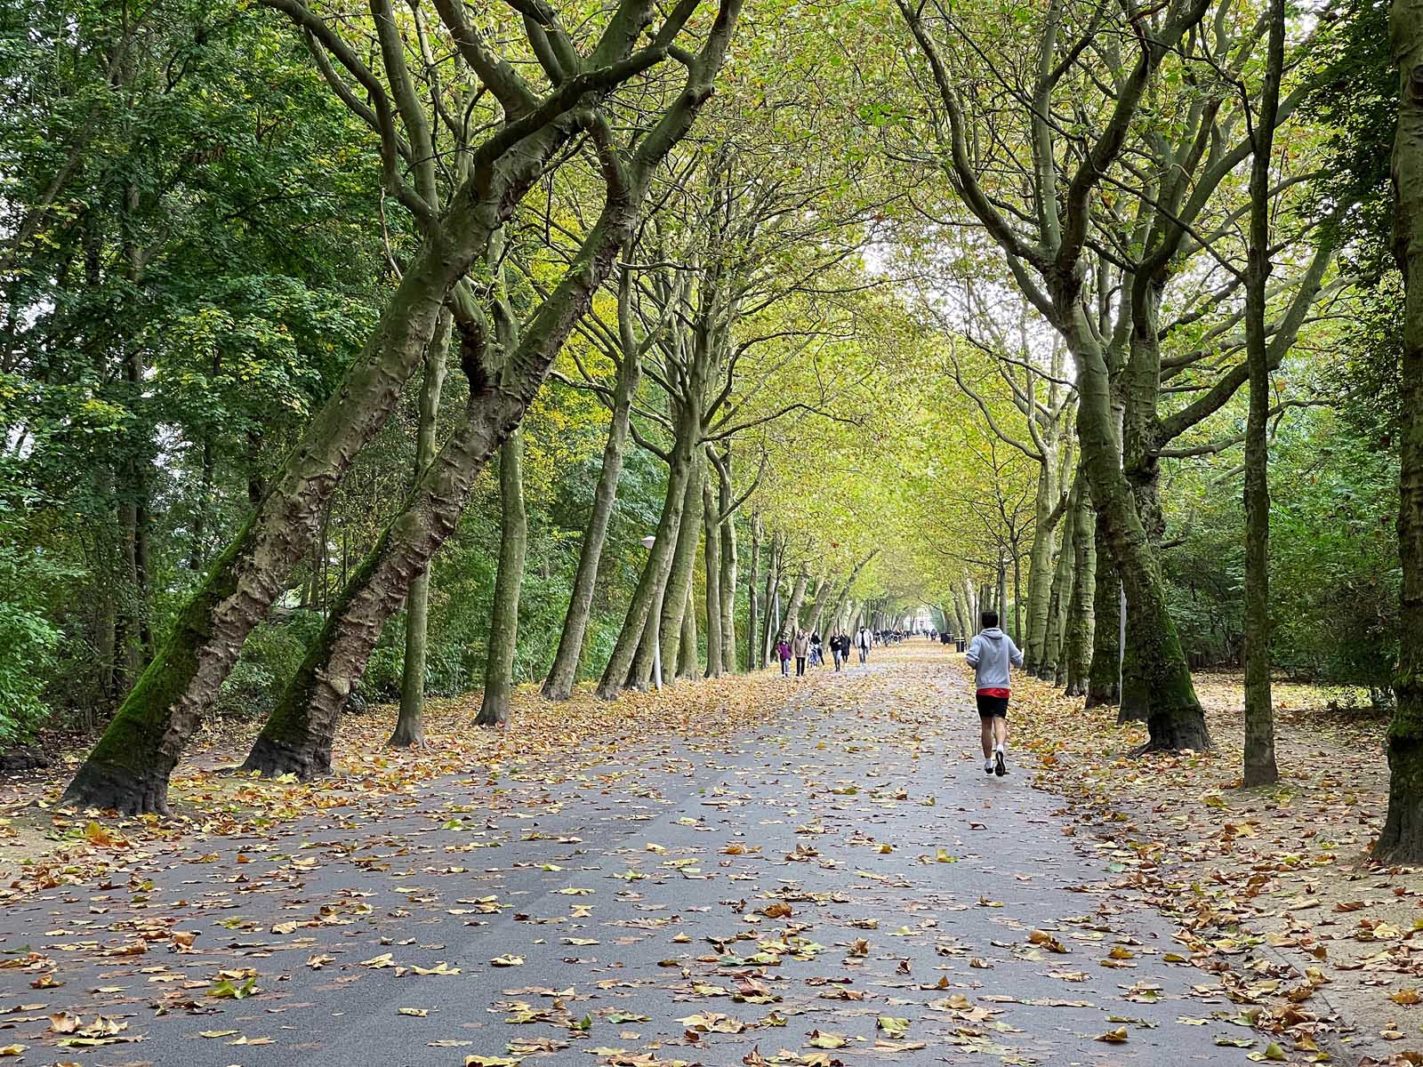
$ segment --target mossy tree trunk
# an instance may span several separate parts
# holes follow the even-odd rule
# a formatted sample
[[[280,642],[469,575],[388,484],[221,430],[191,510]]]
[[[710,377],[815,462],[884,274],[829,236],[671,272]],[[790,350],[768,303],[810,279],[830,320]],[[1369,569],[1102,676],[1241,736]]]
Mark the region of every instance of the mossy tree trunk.
[[[135,812],[166,811],[168,779],[182,751],[233,666],[248,635],[284,591],[289,574],[310,549],[317,524],[358,451],[384,426],[406,381],[424,357],[448,294],[480,256],[561,147],[585,124],[586,116],[613,88],[663,59],[665,46],[633,56],[653,9],[645,0],[621,0],[588,58],[589,70],[572,74],[543,100],[505,63],[487,67],[510,121],[489,132],[472,156],[471,174],[439,212],[403,184],[393,136],[386,139],[385,183],[415,213],[423,232],[422,244],[411,258],[366,347],[297,443],[256,510],[180,612],[171,633],[65,792],[64,804]],[[640,205],[650,173],[686,132],[711,91],[739,12],[739,0],[724,0],[698,54],[688,58],[686,87],[625,157],[601,157],[619,215]],[[527,352],[519,390],[503,398],[488,397],[478,422],[494,431],[491,449],[515,425],[547,370],[543,352]],[[333,31],[302,5],[272,1],[312,39],[332,48]],[[570,270],[592,292],[610,265],[579,254]],[[387,71],[402,114],[411,97],[386,48]],[[658,40],[677,38],[693,9],[684,6],[668,17]],[[468,36],[461,8],[436,3],[458,40]],[[401,567],[395,604],[403,602],[410,581],[428,561],[427,555],[412,572]],[[382,94],[377,104],[389,121],[390,99]],[[594,231],[608,234],[606,207]]]
[[[764,668],[765,664],[761,649],[759,625],[760,606],[759,601],[759,572],[762,530],[762,523],[759,515],[753,515],[751,521],[752,535],[747,583],[748,595],[747,624],[747,670],[755,670]]]
[[[809,579],[808,574],[803,565],[794,582],[785,611],[784,619],[779,630],[778,637],[789,639],[800,627],[800,615]]]
[[[1165,586],[1157,560],[1138,516],[1131,488],[1119,464],[1120,449],[1112,411],[1111,387],[1104,352],[1080,329],[1069,340],[1078,365],[1078,434],[1084,471],[1120,581],[1126,593],[1135,638],[1126,647],[1123,676],[1139,684],[1149,735],[1147,750],[1210,749],[1211,741],[1175,626],[1166,605]]]
[[[1387,815],[1374,852],[1381,861],[1411,864],[1423,863],[1423,1],[1394,0],[1390,16],[1393,50],[1400,77],[1399,117],[1393,156],[1393,183],[1396,200],[1395,254],[1405,281],[1402,359],[1399,380],[1403,423],[1400,444],[1400,506],[1398,525],[1402,578],[1399,664],[1395,683],[1396,705],[1388,733],[1390,783]]]

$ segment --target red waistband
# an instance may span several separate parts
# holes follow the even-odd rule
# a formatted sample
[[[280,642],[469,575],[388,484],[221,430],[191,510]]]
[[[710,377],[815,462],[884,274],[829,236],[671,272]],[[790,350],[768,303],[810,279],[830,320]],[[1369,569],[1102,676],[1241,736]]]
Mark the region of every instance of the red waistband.
[[[977,690],[977,695],[997,698],[1008,699],[1011,694],[1010,690],[1005,688],[982,688]]]

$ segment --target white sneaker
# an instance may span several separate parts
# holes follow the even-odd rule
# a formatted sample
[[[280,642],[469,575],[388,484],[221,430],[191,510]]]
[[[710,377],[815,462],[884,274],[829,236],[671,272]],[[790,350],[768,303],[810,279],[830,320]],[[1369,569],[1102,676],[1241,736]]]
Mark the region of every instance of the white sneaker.
[[[993,775],[995,772],[995,759],[991,757],[984,760],[984,772],[989,775]]]
[[[996,748],[995,753],[993,773],[1000,777],[1007,775],[1008,771],[1006,766],[1004,749],[1001,745]]]

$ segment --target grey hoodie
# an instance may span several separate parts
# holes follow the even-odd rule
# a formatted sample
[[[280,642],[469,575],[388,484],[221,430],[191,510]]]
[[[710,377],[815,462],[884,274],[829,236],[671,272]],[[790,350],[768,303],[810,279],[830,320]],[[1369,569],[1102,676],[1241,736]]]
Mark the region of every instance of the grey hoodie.
[[[1010,688],[1010,663],[1020,668],[1023,664],[1023,654],[1009,637],[999,627],[989,627],[974,637],[966,653],[967,662],[976,669],[976,689]]]

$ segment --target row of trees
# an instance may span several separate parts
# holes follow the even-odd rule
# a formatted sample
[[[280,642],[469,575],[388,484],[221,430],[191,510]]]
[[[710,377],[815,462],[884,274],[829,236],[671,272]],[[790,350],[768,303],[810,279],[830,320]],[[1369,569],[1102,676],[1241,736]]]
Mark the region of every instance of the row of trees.
[[[5,421],[0,682],[9,737],[28,734],[48,704],[108,725],[66,795],[76,805],[161,812],[172,767],[215,705],[266,715],[246,765],[265,774],[323,774],[343,711],[367,695],[399,698],[392,744],[421,743],[426,692],[481,689],[479,723],[504,722],[516,684],[536,678],[555,701],[591,680],[598,695],[763,666],[779,631],[894,626],[931,604],[943,629],[970,632],[982,607],[999,606],[1038,675],[1146,725],[1152,750],[1210,746],[1190,667],[1240,661],[1248,673],[1246,782],[1275,780],[1270,667],[1399,694],[1397,810],[1415,798],[1411,688],[1388,684],[1402,619],[1391,611],[1401,572],[1391,541],[1397,449],[1411,409],[1393,371],[1402,292],[1386,251],[1390,204],[1377,146],[1394,133],[1395,76],[1379,49],[1387,13],[1362,1],[1305,24],[1272,1],[1180,0],[1149,7],[1052,0],[1040,6],[840,3],[831,14],[794,5],[618,0],[586,19],[539,0],[481,9],[457,0],[340,11],[312,1],[67,3],[11,11],[28,29],[4,85],[3,389]],[[1388,848],[1417,836],[1392,819]],[[1292,489],[1271,504],[1270,477]]]

